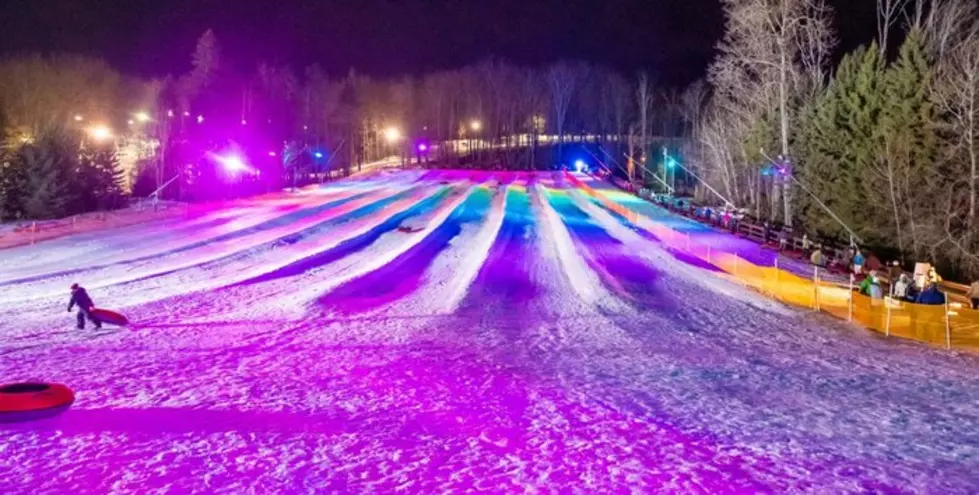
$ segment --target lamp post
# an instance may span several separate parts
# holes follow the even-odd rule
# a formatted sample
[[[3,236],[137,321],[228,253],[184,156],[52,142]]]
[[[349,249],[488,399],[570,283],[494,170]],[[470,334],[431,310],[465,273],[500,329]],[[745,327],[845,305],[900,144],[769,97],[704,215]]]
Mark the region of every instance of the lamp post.
[[[675,195],[675,176],[677,161],[669,155],[667,147],[663,145],[662,150],[664,165],[664,172],[665,178],[669,183],[670,193]]]

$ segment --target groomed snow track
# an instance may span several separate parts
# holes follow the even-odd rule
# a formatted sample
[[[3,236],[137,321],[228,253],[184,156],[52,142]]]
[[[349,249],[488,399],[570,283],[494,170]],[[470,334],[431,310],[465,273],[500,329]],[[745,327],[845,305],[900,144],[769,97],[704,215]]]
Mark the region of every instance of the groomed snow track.
[[[217,208],[207,213],[68,237],[0,251],[0,383],[35,380],[67,384],[76,391],[77,402],[60,417],[29,423],[0,424],[0,493],[435,493],[476,491],[495,493],[979,493],[979,359],[876,336],[819,314],[778,305],[671,251],[556,173],[388,172]],[[77,331],[65,309],[72,281],[86,286],[98,305],[120,310],[134,321],[133,328]],[[617,193],[583,175],[577,178],[623,205],[664,222],[680,221]]]

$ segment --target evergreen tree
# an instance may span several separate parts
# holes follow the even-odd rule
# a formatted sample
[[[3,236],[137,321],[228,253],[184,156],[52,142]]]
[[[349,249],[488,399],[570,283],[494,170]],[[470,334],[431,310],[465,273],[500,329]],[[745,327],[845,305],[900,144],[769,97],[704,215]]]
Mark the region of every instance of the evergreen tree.
[[[857,50],[844,58],[829,89],[806,110],[799,136],[802,165],[801,176],[815,194],[864,240],[880,241],[881,237],[875,230],[875,213],[868,205],[868,194],[873,192],[872,184],[867,183],[868,171],[880,152],[878,123],[885,104],[884,93],[886,82],[884,63],[876,46],[872,45]],[[809,198],[798,198],[805,211],[807,222],[817,233],[847,240],[847,232]]]
[[[61,133],[53,133],[33,143],[22,146],[16,153],[14,160],[19,162],[15,167],[22,167],[23,180],[20,184],[19,205],[23,217],[41,219],[65,216],[73,199],[70,188],[70,173],[75,163],[73,159],[71,149]]]
[[[26,180],[25,169],[22,163],[11,149],[5,147],[0,150],[0,220],[15,219],[23,217],[22,194]]]
[[[881,158],[875,171],[878,182],[874,185],[886,195],[887,203],[880,205],[882,209],[887,206],[892,211],[895,240],[891,245],[896,245],[902,252],[911,247],[917,251],[917,242],[914,233],[910,233],[910,244],[904,240],[908,234],[905,224],[913,224],[913,219],[922,217],[925,210],[933,207],[936,198],[928,198],[929,192],[943,189],[937,181],[941,176],[940,171],[935,168],[938,141],[934,126],[937,117],[929,95],[932,67],[925,55],[921,33],[914,29],[908,36],[900,50],[898,59],[888,71],[885,92],[886,104],[883,108],[878,128],[880,134]]]
[[[76,192],[73,196],[72,212],[77,213],[107,209],[121,206],[123,195],[121,187],[123,175],[114,152],[109,149],[89,149],[80,153],[78,165],[75,169],[72,180],[72,187]]]

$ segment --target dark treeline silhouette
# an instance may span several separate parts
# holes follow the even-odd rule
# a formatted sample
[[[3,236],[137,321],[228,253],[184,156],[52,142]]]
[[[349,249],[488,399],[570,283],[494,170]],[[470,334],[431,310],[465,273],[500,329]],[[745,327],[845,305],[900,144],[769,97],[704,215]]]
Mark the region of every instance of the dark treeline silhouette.
[[[141,80],[124,75],[96,59],[73,56],[25,56],[5,60],[0,67],[0,113],[6,136],[3,148],[7,162],[19,161],[19,148],[29,142],[45,145],[48,134],[111,153],[121,190],[144,196],[165,185],[160,195],[185,199],[205,199],[319,181],[356,171],[364,165],[388,158],[419,161],[427,166],[526,169],[548,169],[585,159],[593,166],[597,155],[618,163],[620,174],[643,177],[641,157],[654,141],[681,136],[688,128],[678,93],[658,89],[647,75],[625,75],[605,68],[574,61],[562,61],[543,67],[521,67],[499,60],[488,60],[465,67],[417,76],[377,79],[351,71],[343,75],[330,75],[315,65],[302,69],[263,63],[247,71],[236,68],[211,30],[203,33],[190,57],[191,70],[156,80]],[[229,176],[220,167],[221,157],[239,156],[252,173]],[[8,198],[33,195],[35,186],[8,183],[2,188]],[[5,218],[37,216],[9,201],[2,214]],[[67,213],[56,208],[43,216]],[[650,160],[649,170],[660,165]]]

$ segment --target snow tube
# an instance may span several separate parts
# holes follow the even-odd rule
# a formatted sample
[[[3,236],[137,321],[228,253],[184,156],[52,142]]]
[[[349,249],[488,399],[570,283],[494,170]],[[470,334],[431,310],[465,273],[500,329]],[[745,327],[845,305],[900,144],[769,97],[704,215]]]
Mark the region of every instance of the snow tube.
[[[89,313],[94,317],[100,321],[100,322],[118,326],[125,326],[129,324],[129,320],[123,315],[114,311],[98,308],[93,308]]]
[[[415,228],[408,226],[401,226],[396,229],[400,232],[405,233],[414,233],[419,232],[423,230],[423,228]]]
[[[43,383],[18,383],[0,386],[0,422],[17,422],[52,417],[66,410],[73,402],[75,397],[73,391],[64,385]]]

